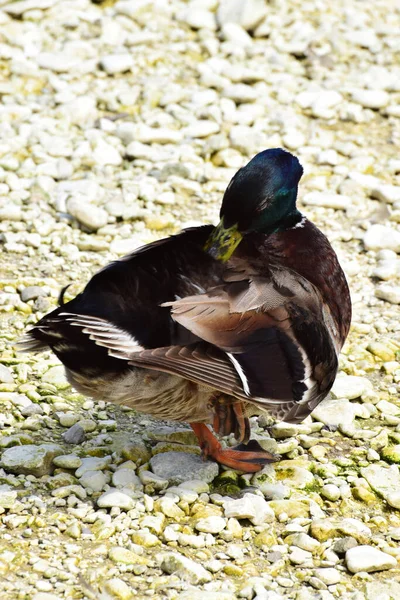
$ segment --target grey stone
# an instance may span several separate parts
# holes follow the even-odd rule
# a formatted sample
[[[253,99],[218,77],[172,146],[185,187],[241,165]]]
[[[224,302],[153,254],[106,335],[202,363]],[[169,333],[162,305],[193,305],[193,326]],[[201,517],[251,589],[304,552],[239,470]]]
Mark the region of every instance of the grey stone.
[[[168,479],[171,484],[178,484],[192,480],[202,480],[210,483],[218,475],[219,469],[217,464],[210,461],[203,461],[202,458],[196,455],[183,452],[166,452],[155,455],[151,458],[150,463],[153,472],[164,479]]]
[[[60,455],[54,458],[54,465],[61,468],[76,469],[82,465],[82,461],[77,455],[71,454],[66,455]]]
[[[27,302],[30,300],[34,300],[40,297],[43,297],[48,295],[46,291],[40,286],[28,286],[21,291],[20,295],[23,302]]]
[[[53,458],[62,453],[62,448],[55,444],[43,444],[38,446],[32,445],[16,446],[6,449],[1,456],[1,465],[7,471],[18,474],[32,475],[39,477],[50,474],[53,470]]]
[[[357,541],[352,537],[348,536],[340,539],[335,542],[332,547],[332,550],[339,555],[344,555],[348,550],[357,546]]]
[[[92,471],[100,471],[107,468],[111,462],[111,456],[105,456],[103,457],[87,457],[82,459],[81,464],[78,468],[75,473],[76,477],[81,477],[85,472]]]
[[[75,423],[74,425],[69,428],[66,432],[62,434],[64,441],[69,444],[79,444],[83,443],[86,439],[86,433],[82,427],[79,423]]]

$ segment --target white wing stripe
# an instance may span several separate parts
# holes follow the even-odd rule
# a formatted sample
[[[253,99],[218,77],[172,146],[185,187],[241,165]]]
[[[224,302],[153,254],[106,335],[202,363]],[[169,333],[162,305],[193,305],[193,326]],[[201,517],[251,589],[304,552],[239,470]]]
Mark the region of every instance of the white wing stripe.
[[[242,383],[245,394],[250,397],[251,395],[250,390],[247,379],[243,370],[241,366],[237,360],[232,354],[227,352],[227,355],[234,367]]]

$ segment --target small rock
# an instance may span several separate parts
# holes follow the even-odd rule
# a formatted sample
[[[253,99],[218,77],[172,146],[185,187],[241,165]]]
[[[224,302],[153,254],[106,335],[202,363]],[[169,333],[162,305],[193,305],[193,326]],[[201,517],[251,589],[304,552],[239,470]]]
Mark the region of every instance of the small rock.
[[[91,457],[83,458],[79,467],[75,473],[76,477],[82,477],[83,474],[88,471],[98,471],[106,469],[109,465],[111,461],[111,456],[106,456],[104,457]]]
[[[336,527],[338,531],[346,536],[350,536],[355,538],[359,543],[364,544],[371,538],[372,534],[371,529],[363,523],[357,519],[353,518],[345,518],[342,522],[337,523]]]
[[[366,583],[365,590],[365,600],[390,600],[400,598],[400,584],[396,581],[371,581]]]
[[[226,500],[224,503],[224,509],[225,517],[229,518],[234,517],[240,519],[248,519],[255,525],[259,525],[266,522],[270,522],[274,521],[275,516],[273,511],[265,500],[258,495],[246,493],[242,498],[233,500]]]
[[[379,358],[383,361],[391,361],[395,359],[395,353],[392,348],[391,348],[385,343],[377,341],[373,341],[368,344],[367,349],[371,353]]]
[[[382,449],[381,453],[382,459],[392,464],[400,464],[400,444],[396,444],[396,445],[386,447]]]
[[[192,560],[178,553],[170,553],[163,556],[161,562],[161,570],[169,574],[175,574],[180,579],[195,585],[208,582],[212,580],[212,575],[204,569],[204,567]]]
[[[351,198],[345,195],[328,193],[324,192],[313,191],[306,194],[305,195],[302,200],[303,204],[313,206],[319,206],[329,208],[345,210],[350,206],[351,202]]]
[[[100,138],[96,143],[91,157],[96,164],[102,167],[107,165],[118,166],[122,163],[122,158],[119,152],[115,147],[108,143],[104,140]],[[103,211],[103,209],[96,207],[98,211],[99,210]]]
[[[355,416],[355,410],[353,405],[347,400],[326,398],[316,407],[312,413],[313,418],[329,426],[337,426],[345,424],[347,425],[353,423]]]
[[[110,75],[113,75],[126,72],[132,68],[134,64],[133,57],[131,54],[110,54],[101,58],[100,63],[101,68],[105,71]]]
[[[1,364],[0,365],[0,382],[3,383],[14,383],[14,378],[9,368]]]
[[[387,203],[392,204],[396,202],[400,202],[400,186],[398,186],[387,184],[381,184],[371,190],[370,193],[371,197],[372,197]]]
[[[345,398],[349,400],[355,399],[361,397],[364,393],[373,389],[372,383],[367,378],[347,375],[348,376],[338,376],[335,381],[331,390],[331,392],[334,398]]]
[[[129,600],[135,596],[133,589],[128,586],[123,580],[119,578],[114,577],[110,579],[105,583],[105,590],[111,594],[114,598],[118,598],[121,600]]]
[[[77,198],[70,198],[67,203],[67,211],[83,225],[92,231],[94,231],[106,225],[108,221],[108,213],[102,208],[96,206]]]
[[[315,576],[328,586],[338,584],[341,579],[340,572],[333,568],[317,568],[315,571]]]
[[[14,505],[17,499],[18,494],[17,490],[14,489],[10,486],[6,484],[2,484],[0,487],[0,507],[4,509],[11,509]]]
[[[66,389],[70,387],[70,385],[66,378],[65,374],[65,370],[63,366],[54,366],[49,369],[42,377],[42,381],[48,383],[53,384],[56,388],[61,390]]]
[[[52,471],[53,467],[52,465],[54,457],[62,453],[62,448],[55,444],[43,444],[38,446],[32,445],[16,446],[6,449],[1,456],[1,465],[7,471],[18,474],[33,475],[36,477],[41,477],[44,475],[49,475]]]
[[[134,564],[145,565],[148,563],[148,560],[144,557],[137,553],[124,547],[115,546],[110,549],[108,555],[109,559],[116,563],[120,563],[130,565]]]
[[[400,304],[400,286],[394,286],[387,284],[381,284],[376,287],[375,291],[375,295],[380,299],[384,300],[392,304],[396,304],[396,305]]]
[[[400,232],[380,224],[373,224],[367,231],[363,239],[364,245],[367,250],[374,250],[389,249],[400,254]]]
[[[341,497],[341,493],[339,488],[336,485],[332,484],[327,484],[322,487],[321,494],[326,498],[331,501],[335,501],[339,499]]]
[[[226,526],[226,522],[224,518],[216,516],[211,516],[198,520],[195,524],[195,529],[201,532],[206,533],[217,534],[221,532]]]
[[[212,121],[203,120],[199,120],[183,130],[184,135],[188,137],[197,138],[204,138],[219,132],[220,126],[216,122]]]
[[[352,537],[343,537],[335,542],[332,547],[332,549],[336,554],[340,555],[344,555],[348,550],[357,546],[358,545],[356,540]]]
[[[285,537],[285,543],[294,546],[311,553],[315,551],[320,547],[321,543],[311,537],[305,533],[300,532],[298,533],[291,534]]]
[[[17,5],[14,1],[2,7],[2,10],[14,17],[19,17],[26,12],[33,10],[44,10],[51,7],[55,4],[57,0],[21,0]]]
[[[93,471],[87,470],[80,478],[79,483],[86,489],[90,489],[94,492],[98,492],[102,491],[108,480],[105,474],[101,471]]]
[[[375,109],[379,109],[385,107],[389,102],[389,94],[382,90],[373,90],[361,89],[353,92],[352,97],[353,101],[359,104],[365,108]]]
[[[301,549],[297,547],[292,547],[289,555],[289,559],[292,564],[298,565],[302,565],[307,562],[310,563],[311,560],[312,562],[312,555],[311,553]]]
[[[192,480],[202,480],[206,482],[210,482],[218,475],[219,469],[216,463],[209,461],[205,462],[199,456],[182,452],[165,452],[151,457],[150,464],[153,472],[164,479],[168,479],[171,484],[178,484]]]
[[[223,96],[232,100],[238,104],[251,102],[255,102],[257,98],[257,93],[255,89],[249,85],[241,83],[226,86],[223,90]]]
[[[114,473],[112,477],[112,482],[114,486],[118,488],[128,486],[132,488],[142,489],[142,482],[132,469],[126,468],[121,468]]]
[[[211,12],[200,7],[193,6],[189,8],[179,15],[179,19],[194,29],[208,29],[214,31],[216,28],[216,23],[215,16]]]
[[[357,573],[361,571],[369,573],[370,572],[380,571],[389,569],[397,565],[397,560],[393,557],[369,545],[362,545],[348,550],[345,557],[346,565],[349,571],[353,573]]]
[[[63,440],[68,444],[72,444],[77,445],[82,443],[85,441],[86,437],[85,431],[79,423],[75,423],[72,427],[69,428],[66,432],[62,434]]]
[[[61,468],[72,469],[76,469],[80,467],[82,463],[81,459],[77,455],[71,454],[66,455],[60,455],[55,457],[53,461],[54,465]]]
[[[43,69],[47,69],[56,73],[67,73],[79,67],[80,60],[77,56],[69,55],[64,52],[42,52],[37,55],[36,60],[38,65]]]
[[[194,588],[180,593],[176,600],[236,600],[237,596],[230,592],[216,591],[212,591],[198,590]],[[269,598],[265,600],[274,600],[273,598]]]
[[[386,499],[388,504],[392,507],[397,509],[400,510],[400,491],[397,491],[389,493]]]
[[[28,286],[21,291],[20,296],[21,294],[21,299],[23,302],[27,302],[30,300],[34,300],[40,297],[44,297],[48,295],[46,291],[40,286]]]
[[[252,45],[252,39],[249,34],[245,31],[243,27],[237,23],[229,22],[223,25],[221,29],[222,38],[233,43],[239,46],[246,47]]]
[[[128,495],[122,491],[115,488],[111,488],[101,495],[97,500],[97,505],[101,508],[111,508],[116,507],[120,508],[124,510],[131,510],[135,504],[133,499]]]
[[[220,0],[217,15],[217,19],[220,26],[222,26],[227,23],[237,23],[243,27],[247,31],[255,29],[267,14],[267,7],[264,0]]]
[[[181,131],[176,130],[165,127],[150,127],[141,123],[135,130],[135,140],[143,143],[144,144],[155,143],[162,144],[177,143],[181,141],[183,135]]]

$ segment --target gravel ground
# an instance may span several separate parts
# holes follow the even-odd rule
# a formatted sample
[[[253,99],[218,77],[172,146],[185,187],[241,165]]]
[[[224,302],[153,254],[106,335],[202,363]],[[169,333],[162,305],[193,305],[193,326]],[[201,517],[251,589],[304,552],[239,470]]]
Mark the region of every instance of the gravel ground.
[[[2,600],[114,599],[231,600],[238,598],[264,600],[400,599],[400,399],[400,160],[398,152],[400,137],[400,11],[395,0],[319,2],[244,0],[123,0],[92,3],[88,0],[0,0],[0,214],[2,330],[0,336],[0,571]],[[260,149],[281,145],[297,154],[305,168],[300,195],[300,208],[328,234],[340,257],[350,283],[354,305],[354,324],[341,358],[341,372],[330,397],[301,425],[271,424],[265,416],[252,419],[253,434],[266,449],[282,454],[282,461],[253,476],[220,470],[216,464],[202,462],[189,428],[157,422],[129,410],[84,398],[69,387],[53,354],[17,355],[11,345],[24,329],[56,305],[60,287],[72,283],[65,296],[73,297],[96,269],[143,244],[177,231],[184,226],[216,221],[222,194],[232,174]]]

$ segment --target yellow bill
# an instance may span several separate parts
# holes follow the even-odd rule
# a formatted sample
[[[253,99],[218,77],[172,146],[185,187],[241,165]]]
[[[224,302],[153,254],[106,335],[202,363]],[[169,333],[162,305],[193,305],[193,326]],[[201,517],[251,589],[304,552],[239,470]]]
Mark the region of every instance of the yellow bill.
[[[209,237],[203,249],[214,258],[223,262],[227,262],[240,242],[243,236],[238,230],[236,224],[229,228],[224,227],[223,218]]]

